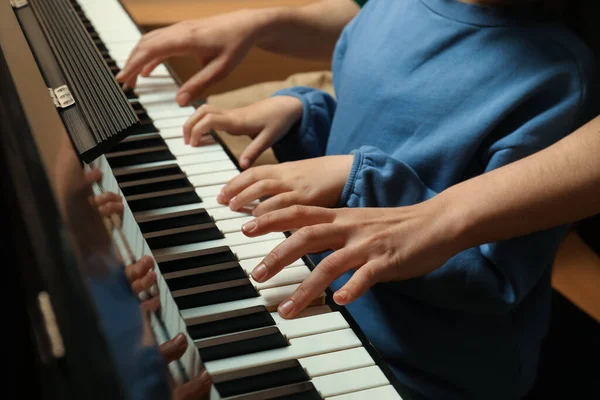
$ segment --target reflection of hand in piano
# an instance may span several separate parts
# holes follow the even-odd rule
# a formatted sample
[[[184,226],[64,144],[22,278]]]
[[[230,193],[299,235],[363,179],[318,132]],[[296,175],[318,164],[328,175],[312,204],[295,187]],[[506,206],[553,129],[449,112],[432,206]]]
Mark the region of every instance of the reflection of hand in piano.
[[[295,316],[336,279],[350,270],[356,270],[351,279],[334,294],[334,301],[343,306],[355,300],[376,283],[389,281],[409,279],[429,273],[442,265],[460,249],[446,229],[438,229],[440,221],[446,218],[445,208],[426,202],[415,206],[396,208],[329,209],[317,207],[296,206],[267,213],[245,224],[243,232],[251,238],[274,232],[300,229],[273,249],[253,271],[252,275],[257,282],[265,282],[277,274],[287,265],[305,254],[334,250],[332,254],[324,258],[287,300],[281,303],[278,310],[283,317],[290,318]]]
[[[338,203],[352,167],[353,155],[339,155],[322,157],[273,165],[258,166],[245,171],[228,182],[217,197],[217,201],[221,204],[229,204],[230,210],[237,211],[251,203],[266,197],[271,197],[254,208],[253,215],[258,216],[267,212],[295,205],[306,205],[328,207],[334,207]]]
[[[301,101],[289,96],[279,96],[267,99],[245,107],[229,110],[225,110],[211,105],[205,104],[198,108],[194,114],[186,121],[183,128],[184,134],[184,142],[195,147],[199,145],[202,137],[209,134],[214,130],[221,130],[233,135],[239,136],[244,135],[254,139],[240,156],[240,168],[247,169],[263,152],[269,148],[289,131],[293,124],[300,120],[302,116],[303,108]]]

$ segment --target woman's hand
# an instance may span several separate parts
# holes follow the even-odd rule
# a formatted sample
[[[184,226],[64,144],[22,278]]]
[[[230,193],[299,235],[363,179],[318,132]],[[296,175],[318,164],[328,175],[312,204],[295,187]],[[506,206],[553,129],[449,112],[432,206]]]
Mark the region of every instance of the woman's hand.
[[[286,134],[295,123],[301,119],[303,110],[302,102],[294,97],[283,96],[269,98],[246,107],[229,110],[225,110],[211,105],[205,104],[198,108],[194,114],[184,123],[184,142],[193,146],[199,146],[202,137],[209,134],[213,130],[221,130],[236,136],[244,135],[249,137],[253,140],[240,156],[240,166],[244,169],[248,168],[261,154]]]
[[[256,10],[242,10],[198,20],[183,21],[164,28],[155,30],[143,36],[130,55],[123,69],[115,78],[130,88],[135,88],[138,74],[144,77],[149,76],[154,69],[165,60],[173,56],[192,55],[197,57],[201,60],[203,68],[182,85],[177,96],[177,102],[182,106],[188,105],[192,99],[197,98],[207,87],[225,77],[243,60],[257,39],[263,18],[261,13]]]
[[[428,273],[443,265],[448,259],[461,250],[460,242],[453,240],[453,224],[446,222],[451,220],[451,211],[439,206],[432,201],[408,207],[396,208],[329,209],[317,207],[296,206],[264,214],[244,225],[241,230],[250,238],[273,232],[280,232],[300,229],[272,250],[252,272],[252,277],[258,282],[266,282],[283,268],[306,254],[335,250],[332,254],[323,259],[291,296],[280,304],[278,310],[282,317],[289,318],[294,317],[316,298],[335,280],[351,269],[356,271],[348,282],[334,294],[333,300],[342,306],[354,301],[376,283],[414,278]]]
[[[267,197],[271,197],[260,203],[253,211],[253,216],[259,216],[267,212],[295,205],[307,205],[327,207],[333,207],[338,203],[352,166],[353,160],[353,155],[344,155],[340,156],[329,156],[279,164],[255,167],[243,172],[226,184],[217,198],[218,203],[227,204],[233,210],[239,210],[249,203]]]

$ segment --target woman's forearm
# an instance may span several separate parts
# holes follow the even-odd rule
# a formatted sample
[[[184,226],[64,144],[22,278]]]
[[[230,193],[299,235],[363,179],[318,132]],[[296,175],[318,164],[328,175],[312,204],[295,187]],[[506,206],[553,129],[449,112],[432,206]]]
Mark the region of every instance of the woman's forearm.
[[[456,233],[459,250],[477,245],[503,240],[564,224],[575,222],[600,212],[600,115],[552,146],[521,160],[451,187],[435,199],[448,215],[448,224],[453,224],[452,231]]]
[[[343,29],[361,9],[353,0],[320,0],[301,7],[278,7],[253,11],[260,13],[256,46],[271,52],[307,59],[322,60],[330,60],[337,40]]]

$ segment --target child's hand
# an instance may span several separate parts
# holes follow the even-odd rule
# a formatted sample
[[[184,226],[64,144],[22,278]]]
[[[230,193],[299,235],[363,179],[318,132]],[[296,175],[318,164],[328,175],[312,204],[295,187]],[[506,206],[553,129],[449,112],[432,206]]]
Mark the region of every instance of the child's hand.
[[[267,212],[287,207],[293,205],[307,205],[327,207],[334,207],[338,202],[349,175],[353,161],[353,155],[329,156],[293,162],[255,167],[243,172],[225,185],[217,199],[220,204],[228,204],[233,211],[243,208],[247,204],[265,197],[271,197],[260,204],[253,210],[253,215],[258,216]]]
[[[210,134],[211,130],[222,130],[233,135],[246,135],[253,139],[250,145],[245,149],[240,158],[240,167],[246,169],[266,150],[287,133],[292,126],[302,117],[303,107],[302,102],[294,97],[284,96],[278,96],[264,100],[246,107],[229,110],[222,109],[206,104],[202,105],[184,124],[184,142],[196,146],[200,144],[202,136]]]

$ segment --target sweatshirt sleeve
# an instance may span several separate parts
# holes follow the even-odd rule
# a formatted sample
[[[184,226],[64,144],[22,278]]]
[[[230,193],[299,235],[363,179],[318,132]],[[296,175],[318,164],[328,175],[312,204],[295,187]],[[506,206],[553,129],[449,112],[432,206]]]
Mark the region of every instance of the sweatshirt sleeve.
[[[289,133],[273,145],[273,150],[277,159],[281,162],[298,160],[317,157],[325,155],[326,148],[330,130],[336,107],[336,102],[331,95],[324,91],[308,87],[300,86],[277,91],[273,96],[289,96],[294,97],[302,101],[303,107],[303,114],[300,123],[291,129]]]

